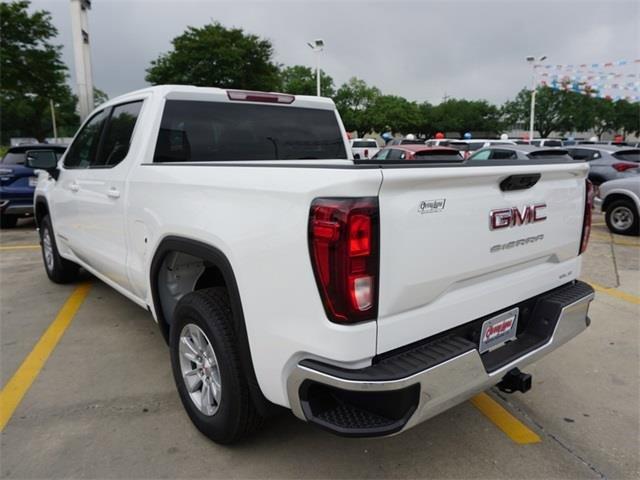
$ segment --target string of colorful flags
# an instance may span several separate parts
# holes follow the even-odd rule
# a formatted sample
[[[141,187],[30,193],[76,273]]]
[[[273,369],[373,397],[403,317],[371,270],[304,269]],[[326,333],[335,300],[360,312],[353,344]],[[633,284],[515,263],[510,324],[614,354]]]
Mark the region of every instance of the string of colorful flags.
[[[640,75],[639,71],[640,59],[633,60],[622,60],[600,63],[566,64],[538,64],[533,66],[537,85],[547,86],[555,90],[570,91],[587,95],[598,98],[603,98],[615,101],[624,100],[636,102],[640,101]]]

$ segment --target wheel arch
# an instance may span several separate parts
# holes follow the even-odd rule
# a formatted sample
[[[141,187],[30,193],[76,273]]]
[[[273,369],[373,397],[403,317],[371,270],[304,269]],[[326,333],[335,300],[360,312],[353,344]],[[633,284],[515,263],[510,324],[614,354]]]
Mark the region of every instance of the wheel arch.
[[[253,363],[243,311],[241,298],[233,268],[226,255],[216,247],[200,241],[178,236],[168,236],[161,241],[154,253],[149,275],[151,296],[159,327],[166,342],[169,343],[170,322],[165,316],[161,303],[159,288],[160,270],[167,256],[173,252],[183,253],[201,259],[211,266],[215,267],[220,272],[229,296],[232,313],[233,328],[238,344],[238,351],[243,372],[247,379],[253,400],[259,412],[265,416],[270,415],[276,407],[263,394],[258,383]]]
[[[46,198],[41,195],[35,198],[34,205],[34,216],[37,227],[40,227],[42,219],[47,215],[49,215],[49,207]]]
[[[640,213],[640,199],[632,197],[628,192],[618,191],[612,191],[607,194],[602,204],[601,211],[605,212],[613,202],[621,200],[629,201],[631,203],[636,207],[636,211]]]

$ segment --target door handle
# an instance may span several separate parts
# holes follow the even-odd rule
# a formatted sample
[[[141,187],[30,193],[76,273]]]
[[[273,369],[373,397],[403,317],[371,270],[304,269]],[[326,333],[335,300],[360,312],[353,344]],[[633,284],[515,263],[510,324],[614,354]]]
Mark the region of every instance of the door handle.
[[[117,188],[113,187],[112,187],[108,189],[107,194],[108,197],[113,198],[115,199],[120,197],[120,192]]]
[[[75,182],[70,183],[69,188],[72,192],[78,192],[80,188],[79,184],[74,181]]]

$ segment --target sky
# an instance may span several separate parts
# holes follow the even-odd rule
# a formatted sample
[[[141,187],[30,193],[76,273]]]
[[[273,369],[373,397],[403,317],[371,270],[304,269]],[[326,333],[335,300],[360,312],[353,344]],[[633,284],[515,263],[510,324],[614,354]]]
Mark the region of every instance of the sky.
[[[306,42],[322,37],[326,46],[320,57],[321,67],[332,77],[337,86],[355,76],[381,89],[383,93],[403,96],[411,100],[438,103],[445,97],[488,100],[499,104],[515,96],[519,90],[531,84],[531,68],[524,59],[529,55],[546,55],[551,64],[601,63],[640,58],[640,1],[604,0],[595,2],[582,0],[370,1],[257,1],[123,0],[93,0],[89,16],[94,84],[112,97],[146,86],[145,71],[151,61],[171,48],[171,40],[190,26],[198,27],[216,20],[227,27],[237,27],[270,40],[274,46],[276,62],[288,65],[299,64],[313,66],[316,60]],[[55,43],[63,45],[63,59],[69,67],[72,86],[74,79],[69,0],[33,0],[30,9],[48,10],[59,33]]]

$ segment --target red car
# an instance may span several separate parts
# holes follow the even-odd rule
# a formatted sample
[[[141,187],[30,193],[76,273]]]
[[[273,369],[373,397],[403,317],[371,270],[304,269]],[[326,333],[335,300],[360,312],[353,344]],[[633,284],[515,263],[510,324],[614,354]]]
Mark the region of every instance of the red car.
[[[454,148],[436,146],[416,145],[393,145],[381,149],[377,154],[372,157],[372,160],[387,160],[391,161],[396,160],[421,161],[427,160],[428,161],[440,162],[463,161],[463,157],[460,151]]]

